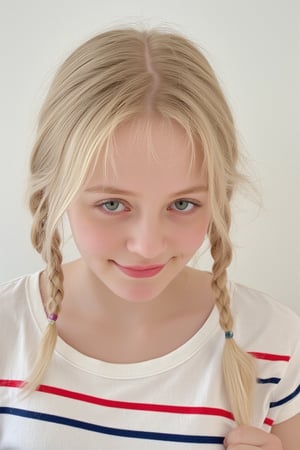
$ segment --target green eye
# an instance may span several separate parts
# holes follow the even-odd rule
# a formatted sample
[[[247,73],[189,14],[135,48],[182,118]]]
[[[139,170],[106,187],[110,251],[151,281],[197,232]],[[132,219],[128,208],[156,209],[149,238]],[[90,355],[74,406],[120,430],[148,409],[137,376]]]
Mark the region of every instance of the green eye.
[[[105,210],[103,211],[110,212],[121,212],[124,210],[124,206],[120,201],[116,200],[110,200],[103,202],[98,206]]]
[[[174,206],[175,205],[177,210],[182,211],[188,211],[192,210],[195,205],[191,202],[186,200],[178,200],[174,202]]]

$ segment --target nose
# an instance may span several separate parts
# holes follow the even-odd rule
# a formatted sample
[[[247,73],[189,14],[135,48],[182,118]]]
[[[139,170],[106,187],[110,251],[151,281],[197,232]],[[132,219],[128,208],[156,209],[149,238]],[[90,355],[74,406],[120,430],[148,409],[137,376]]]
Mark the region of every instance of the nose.
[[[145,259],[150,260],[153,262],[163,262],[158,258],[163,255],[166,249],[166,235],[164,231],[164,227],[161,220],[155,218],[153,214],[151,214],[146,217],[140,218],[135,224],[131,226],[130,234],[127,240],[127,249],[132,253],[134,253]]]

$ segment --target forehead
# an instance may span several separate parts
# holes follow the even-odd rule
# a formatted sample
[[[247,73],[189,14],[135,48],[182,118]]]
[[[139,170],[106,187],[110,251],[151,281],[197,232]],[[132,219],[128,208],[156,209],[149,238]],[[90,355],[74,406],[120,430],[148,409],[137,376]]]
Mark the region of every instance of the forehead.
[[[151,177],[153,182],[163,179],[173,182],[188,182],[191,178],[198,181],[203,175],[203,156],[200,144],[193,143],[182,126],[178,124],[175,120],[167,119],[157,116],[149,118],[143,117],[122,123],[116,130],[106,146],[100,153],[91,176],[91,182],[101,179],[106,178],[111,182],[135,182],[146,183]]]

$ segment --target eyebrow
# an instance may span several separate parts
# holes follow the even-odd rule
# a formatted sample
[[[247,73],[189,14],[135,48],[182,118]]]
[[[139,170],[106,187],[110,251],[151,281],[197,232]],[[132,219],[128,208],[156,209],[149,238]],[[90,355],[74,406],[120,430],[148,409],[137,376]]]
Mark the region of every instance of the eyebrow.
[[[121,195],[138,196],[135,192],[118,188],[117,188],[113,186],[98,185],[86,189],[86,192],[103,193],[110,193],[112,194]],[[171,194],[171,196],[179,196],[186,195],[192,193],[197,193],[204,192],[208,191],[208,187],[204,185],[197,185]]]

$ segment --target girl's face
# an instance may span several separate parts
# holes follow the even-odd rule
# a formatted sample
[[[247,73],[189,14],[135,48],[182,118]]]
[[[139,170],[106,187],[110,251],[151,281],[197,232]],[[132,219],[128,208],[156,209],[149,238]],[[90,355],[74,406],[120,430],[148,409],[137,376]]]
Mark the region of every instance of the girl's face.
[[[132,302],[143,302],[159,296],[171,282],[175,280],[201,245],[205,237],[210,220],[210,209],[208,200],[207,181],[206,175],[201,171],[202,161],[201,150],[197,148],[195,160],[191,166],[192,151],[188,139],[183,129],[176,122],[156,117],[150,121],[142,118],[120,125],[109,148],[109,159],[105,168],[104,159],[100,158],[89,180],[80,191],[68,209],[68,216],[76,245],[88,270],[117,296]]]

